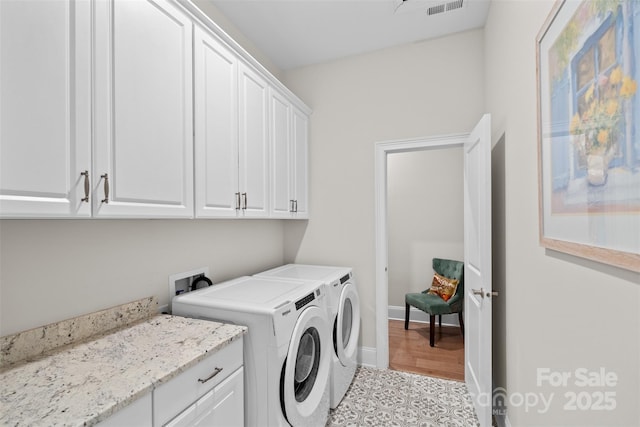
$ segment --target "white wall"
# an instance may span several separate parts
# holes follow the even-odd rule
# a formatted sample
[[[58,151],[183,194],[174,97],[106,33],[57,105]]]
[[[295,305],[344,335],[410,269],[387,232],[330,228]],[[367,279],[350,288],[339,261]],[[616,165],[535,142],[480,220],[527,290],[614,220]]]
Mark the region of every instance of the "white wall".
[[[285,223],[285,259],[301,262],[347,265],[354,268],[361,300],[362,326],[361,345],[375,348],[375,306],[374,143],[381,141],[466,132],[471,130],[483,114],[483,30],[474,30],[439,39],[417,43],[285,72],[284,83],[313,109],[310,127],[310,219],[307,223]]]
[[[460,260],[464,260],[463,175],[463,148],[448,148],[402,153],[393,153],[387,157],[387,197],[389,305],[405,307],[405,293],[422,291],[430,286],[433,273],[431,260],[435,257]]]
[[[526,410],[524,405],[511,404],[508,414],[512,426],[640,426],[640,281],[639,274],[543,249],[538,243],[538,196],[536,106],[536,37],[552,7],[552,1],[492,1],[485,33],[485,109],[492,114],[494,143],[504,138],[504,213],[504,247],[494,264],[503,265],[504,275],[498,275],[505,318],[504,336],[498,336],[494,348],[503,363],[496,366],[496,377],[512,396],[541,392],[547,398],[553,394],[552,403],[547,413],[539,413],[540,406]],[[570,411],[563,408],[569,397],[564,393],[586,393],[589,398],[594,397],[593,392],[615,392],[616,409],[612,411],[582,410]],[[602,368],[617,375],[618,381],[614,387],[579,387],[575,385],[575,371],[578,367],[597,372]],[[537,386],[536,380],[538,368],[569,372],[572,376],[566,387]]]
[[[153,295],[157,296],[161,305],[168,303],[168,275],[208,266],[213,281],[217,282],[242,275],[255,273],[283,263],[283,221],[272,220],[11,220],[0,220],[0,336],[6,335]]]

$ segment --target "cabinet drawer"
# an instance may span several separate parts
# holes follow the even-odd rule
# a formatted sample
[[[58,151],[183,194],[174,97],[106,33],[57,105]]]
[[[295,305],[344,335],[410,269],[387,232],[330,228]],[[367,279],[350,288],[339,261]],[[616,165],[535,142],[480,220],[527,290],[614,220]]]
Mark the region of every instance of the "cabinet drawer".
[[[163,425],[173,418],[221,382],[240,367],[243,363],[243,340],[240,339],[208,357],[199,363],[154,390],[153,397],[154,425]]]

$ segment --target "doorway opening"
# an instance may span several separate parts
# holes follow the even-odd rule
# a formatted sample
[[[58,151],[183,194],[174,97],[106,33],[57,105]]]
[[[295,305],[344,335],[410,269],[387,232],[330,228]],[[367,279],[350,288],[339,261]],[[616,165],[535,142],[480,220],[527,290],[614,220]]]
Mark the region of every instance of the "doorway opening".
[[[440,258],[462,261],[464,257],[464,188],[463,177],[464,160],[462,147],[439,147],[406,152],[387,154],[387,198],[389,326],[389,369],[460,381],[464,381],[464,340],[460,327],[457,313],[446,315],[436,321],[434,348],[429,345],[430,338],[429,315],[411,306],[409,327],[405,331],[405,294],[423,292],[430,288],[433,276],[432,258]]]
[[[408,332],[404,330],[404,292],[421,292],[430,286],[433,273],[431,266],[431,257],[463,259],[463,234],[438,247],[438,242],[414,242],[408,253],[393,252],[396,244],[401,244],[403,237],[391,233],[396,229],[390,223],[396,215],[402,216],[402,204],[407,204],[405,191],[396,192],[393,187],[410,185],[411,174],[405,175],[397,181],[389,179],[397,176],[393,169],[407,167],[407,155],[430,156],[442,166],[443,156],[460,156],[459,162],[449,168],[449,176],[440,176],[425,182],[424,186],[434,186],[443,180],[455,177],[463,181],[463,168],[462,149],[468,133],[430,138],[376,143],[376,341],[376,367],[397,369],[460,380],[464,380],[464,345],[457,319],[443,319],[442,330],[436,325],[436,347],[430,348],[428,323],[419,323],[420,315],[412,311]],[[460,367],[448,374],[433,369],[435,359],[442,356],[443,351],[449,351],[449,356],[456,360],[443,370],[451,370],[450,366],[460,363]],[[405,207],[412,224],[422,208],[409,211],[420,202],[415,200]],[[459,202],[454,207],[462,212],[463,187],[458,191]],[[407,354],[399,356],[396,351],[412,348],[416,351],[415,355]],[[401,235],[412,232],[398,225]],[[390,360],[390,347],[394,349],[394,361]],[[461,215],[460,229],[464,229],[464,220]],[[396,282],[404,282],[403,286],[394,287]],[[449,350],[439,347],[443,342]],[[432,350],[425,352],[418,358],[419,351]],[[412,346],[407,339],[417,344]],[[412,179],[424,179],[419,176]],[[398,196],[401,200],[392,200]]]

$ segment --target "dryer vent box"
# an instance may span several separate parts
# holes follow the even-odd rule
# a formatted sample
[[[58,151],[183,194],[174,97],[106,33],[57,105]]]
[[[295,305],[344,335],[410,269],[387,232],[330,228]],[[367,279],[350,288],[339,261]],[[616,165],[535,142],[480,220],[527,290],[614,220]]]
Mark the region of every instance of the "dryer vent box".
[[[169,303],[166,311],[171,314],[171,303],[174,296],[190,291],[192,286],[193,282],[202,276],[209,278],[209,266],[200,268],[185,272],[170,275],[168,280],[169,290]]]

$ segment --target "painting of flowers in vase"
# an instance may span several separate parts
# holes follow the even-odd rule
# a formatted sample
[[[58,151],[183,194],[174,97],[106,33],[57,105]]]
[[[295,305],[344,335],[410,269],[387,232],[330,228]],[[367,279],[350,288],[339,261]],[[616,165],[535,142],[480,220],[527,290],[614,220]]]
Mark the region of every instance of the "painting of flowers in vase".
[[[640,78],[640,0],[567,0],[557,2],[539,35],[537,48],[541,241],[547,247],[571,248],[566,251],[582,256],[586,251],[620,255],[635,264],[632,269],[640,269],[640,96],[638,86]]]

